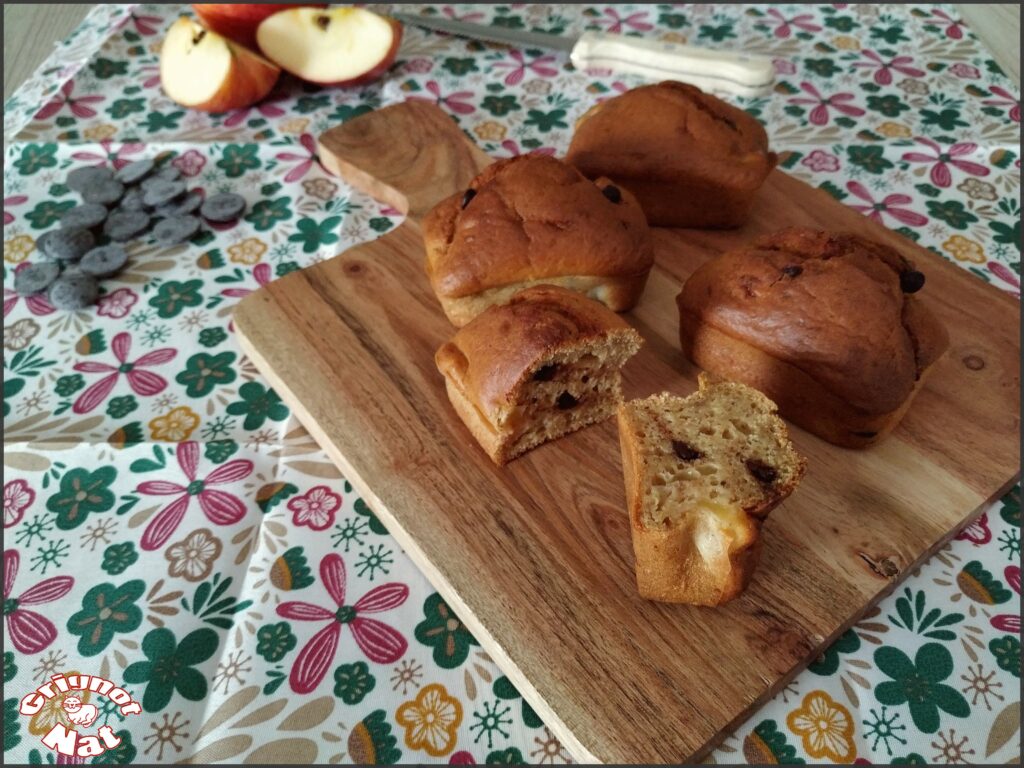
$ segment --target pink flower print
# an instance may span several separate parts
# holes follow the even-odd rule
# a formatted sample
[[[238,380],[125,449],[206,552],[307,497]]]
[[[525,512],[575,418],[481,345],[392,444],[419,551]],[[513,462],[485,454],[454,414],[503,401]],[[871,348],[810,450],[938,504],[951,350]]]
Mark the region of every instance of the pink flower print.
[[[1018,634],[1021,633],[1021,618],[1019,614],[1015,615],[1011,614],[998,615],[991,619],[992,626],[1001,631]],[[1011,588],[1019,595],[1021,594],[1021,570],[1019,566],[1011,565],[1004,570],[1004,575]],[[1019,598],[1017,603],[1019,606]]]
[[[819,149],[816,149],[802,160],[801,164],[816,172],[833,172],[839,170],[840,166],[840,162],[837,156]]]
[[[161,83],[161,78],[158,64],[144,65],[140,67],[140,73],[144,78],[141,86],[145,89],[153,88],[157,86]]]
[[[987,511],[981,515],[981,516],[964,528],[965,529],[954,537],[958,540],[964,540],[969,541],[976,546],[980,546],[989,543],[992,539],[992,534],[989,525]]]
[[[106,373],[105,377],[92,385],[81,394],[72,407],[73,412],[80,414],[89,412],[102,403],[114,388],[121,375],[125,375],[132,390],[140,396],[150,396],[160,393],[167,385],[166,380],[157,374],[142,369],[168,362],[176,356],[178,350],[166,348],[147,353],[132,363],[128,362],[127,358],[131,348],[131,337],[126,331],[116,335],[111,342],[111,348],[119,365],[117,366],[89,361],[78,363],[73,366],[73,370],[85,373]]]
[[[773,62],[775,73],[781,75],[791,75],[796,73],[796,65],[791,61],[787,59],[775,58]]]
[[[608,31],[612,33],[621,33],[624,27],[638,31],[650,31],[654,29],[654,25],[644,20],[648,17],[648,11],[640,11],[632,14],[626,17],[621,17],[615,9],[605,7],[604,12],[605,18],[599,19],[597,23],[608,25]]]
[[[56,576],[39,582],[16,598],[10,597],[20,564],[20,555],[15,549],[4,551],[4,613],[6,621],[8,639],[17,650],[24,654],[33,654],[41,652],[57,638],[57,631],[52,622],[34,611],[26,610],[24,606],[45,604],[59,599],[70,591],[74,583],[74,578],[70,576]]]
[[[143,550],[155,550],[162,546],[174,532],[183,519],[193,497],[197,498],[202,511],[211,522],[217,525],[232,525],[244,517],[246,509],[244,502],[236,496],[210,487],[241,480],[249,476],[253,470],[253,462],[237,458],[215,468],[203,479],[197,479],[200,449],[196,441],[179,443],[176,452],[178,462],[189,483],[185,485],[166,481],[147,481],[140,484],[136,490],[143,495],[177,495],[176,499],[156,514],[147,526],[140,543]]]
[[[418,74],[424,74],[431,71],[433,68],[433,61],[425,58],[409,59],[402,67],[407,72]]]
[[[334,523],[336,510],[341,504],[342,498],[337,494],[331,492],[327,486],[321,485],[314,487],[303,496],[293,498],[288,501],[287,506],[293,513],[293,523],[297,526],[307,526],[314,530],[324,530]]]
[[[809,120],[813,125],[824,125],[829,122],[829,107],[845,115],[852,116],[861,116],[865,114],[865,110],[845,103],[853,100],[856,96],[851,93],[841,93],[828,97],[823,97],[814,85],[808,82],[802,82],[800,88],[813,98],[801,97],[790,98],[789,102],[795,104],[813,104],[817,105],[810,111]]]
[[[909,56],[896,56],[888,62],[883,61],[879,54],[871,50],[863,50],[862,55],[870,61],[853,63],[853,68],[866,68],[875,70],[873,78],[878,85],[890,85],[893,80],[892,74],[893,70],[909,77],[922,77],[926,74],[923,70],[910,66],[913,59]]]
[[[35,492],[24,480],[19,478],[6,483],[3,490],[4,520],[4,528],[15,526],[23,518],[25,510],[35,501]]]
[[[171,164],[178,169],[185,177],[194,177],[200,174],[207,161],[206,157],[200,152],[194,149],[190,149],[173,159]]]
[[[493,65],[495,69],[511,69],[504,81],[506,85],[512,86],[521,83],[525,76],[527,70],[543,77],[552,77],[558,74],[557,67],[550,65],[556,60],[556,56],[552,54],[540,55],[528,63],[525,59],[524,55],[520,50],[514,49],[509,51],[509,57],[514,61],[504,61],[498,62]]]
[[[989,92],[1001,98],[985,100],[981,104],[988,106],[1003,107],[1010,106],[1009,115],[1010,119],[1015,122],[1021,122],[1021,112],[1020,101],[1014,98],[1011,94],[1001,87],[997,86],[992,86]]]
[[[233,127],[242,123],[254,109],[259,112],[262,116],[269,118],[274,118],[283,116],[287,111],[274,103],[282,101],[286,95],[282,93],[278,93],[262,101],[259,105],[237,109],[228,113],[228,115],[223,124],[226,127]]]
[[[963,20],[958,19],[954,19],[945,12],[940,9],[932,10],[932,15],[949,24],[945,30],[947,37],[955,40],[959,40],[963,38],[964,34],[963,30],[964,24]]]
[[[131,163],[134,158],[129,157],[145,150],[145,145],[141,143],[123,143],[115,152],[113,143],[110,139],[99,141],[103,154],[86,151],[73,153],[71,158],[88,162],[100,166],[105,165],[109,160],[115,169],[119,169]]]
[[[994,261],[989,261],[987,265],[990,272],[1003,282],[1011,286],[1014,290],[1009,291],[1015,296],[1020,297],[1020,282],[1018,276],[1011,270],[1002,263]]]
[[[456,8],[449,6],[444,6],[441,10],[442,15],[454,20],[476,23],[480,23],[485,17],[484,13],[477,11],[471,11],[460,15]]]
[[[544,147],[531,150],[528,152],[523,152],[517,142],[511,139],[506,139],[501,142],[501,147],[508,152],[508,156],[515,157],[524,154],[555,155],[555,147]]]
[[[299,138],[300,145],[306,150],[306,154],[298,154],[291,152],[282,152],[277,154],[276,158],[287,163],[298,162],[284,177],[284,181],[289,183],[297,181],[303,178],[315,164],[323,170],[316,152],[316,142],[312,134],[304,133]]]
[[[801,14],[787,20],[778,10],[772,8],[767,11],[768,15],[773,17],[776,21],[777,25],[774,32],[775,37],[782,39],[790,37],[792,33],[791,27],[796,27],[804,31],[811,32],[817,32],[822,30],[822,27],[811,22],[814,18],[812,14]]]
[[[952,185],[952,176],[948,166],[950,165],[970,175],[983,177],[989,175],[990,171],[986,166],[960,158],[977,151],[977,144],[970,142],[958,143],[945,148],[929,138],[917,137],[916,141],[930,148],[932,153],[912,152],[906,153],[901,157],[906,162],[920,162],[932,164],[930,175],[931,180],[937,187],[946,188]]]
[[[907,209],[895,206],[902,206],[912,202],[912,198],[903,194],[891,194],[885,197],[881,202],[877,202],[863,185],[855,181],[847,182],[847,188],[852,194],[870,204],[867,205],[850,205],[853,209],[867,214],[869,218],[884,224],[883,213],[890,216],[899,222],[911,226],[922,226],[928,222],[927,217]]]
[[[449,762],[450,765],[476,765],[476,761],[471,753],[462,749],[461,751],[456,752],[450,757]]]
[[[460,91],[443,96],[439,84],[435,81],[431,80],[426,83],[425,87],[428,92],[433,94],[435,103],[447,107],[449,110],[458,114],[469,114],[475,111],[476,108],[471,104],[466,102],[474,96],[473,91]],[[432,99],[424,96],[412,95],[408,98],[431,101]]]
[[[117,29],[131,21],[133,25],[139,34],[147,36],[155,34],[158,30],[158,25],[163,24],[163,18],[156,16],[151,16],[137,15],[134,11],[127,16],[123,18],[121,22],[116,25]]]
[[[138,300],[137,294],[129,288],[120,288],[100,298],[98,302],[98,315],[119,319],[125,317]]]
[[[90,105],[104,101],[105,97],[100,95],[82,96],[73,99],[74,80],[68,80],[60,89],[57,95],[36,113],[35,119],[42,120],[55,116],[66,104],[70,109],[73,115],[80,118],[91,118],[96,116],[97,112]]]
[[[32,295],[25,298],[26,306],[31,314],[35,316],[44,316],[52,313],[56,310],[49,302],[45,295]],[[6,318],[14,308],[21,297],[12,289],[4,288],[3,293],[4,297],[3,310],[3,316]],[[20,270],[29,267],[29,262],[23,262],[14,269],[16,275]]]
[[[303,648],[294,661],[289,679],[292,691],[302,694],[311,692],[320,684],[334,659],[344,624],[350,626],[356,644],[371,661],[380,664],[393,664],[407,652],[408,644],[402,634],[388,625],[364,615],[400,607],[408,599],[409,589],[405,584],[389,583],[373,588],[351,606],[346,604],[346,573],[343,559],[335,552],[324,557],[320,565],[321,580],[335,605],[333,610],[303,602],[284,602],[277,607],[278,616],[299,621],[329,621],[328,625],[317,632]]]
[[[4,227],[14,221],[16,217],[11,213],[6,208],[21,205],[27,201],[29,197],[22,195],[17,195],[4,198],[4,206],[3,221]]]
[[[962,62],[957,62],[957,63],[949,67],[948,71],[952,74],[963,79],[980,79],[980,73],[978,69],[972,66]]]
[[[271,281],[272,275],[270,264],[264,262],[256,265],[253,269],[253,275],[258,285],[262,287],[266,285]],[[221,291],[222,296],[234,298],[241,298],[252,293],[254,289],[244,288],[228,288]]]

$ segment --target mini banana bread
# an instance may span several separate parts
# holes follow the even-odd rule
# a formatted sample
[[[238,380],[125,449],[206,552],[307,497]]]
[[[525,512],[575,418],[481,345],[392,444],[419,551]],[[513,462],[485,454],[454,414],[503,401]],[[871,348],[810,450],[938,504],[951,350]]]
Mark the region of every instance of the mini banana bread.
[[[860,449],[881,439],[897,425],[929,371],[948,346],[948,332],[917,295],[926,280],[911,261],[892,248],[859,236],[795,228],[760,238],[751,245],[721,255],[702,265],[689,277],[677,299],[682,349],[696,365],[718,375],[756,387],[777,403],[783,417],[836,445]]]
[[[459,416],[495,463],[502,465],[537,446],[612,416],[622,399],[620,369],[642,344],[641,336],[613,312],[597,302],[561,287],[542,285],[529,288],[514,295],[507,304],[490,307],[461,329],[436,352],[435,363],[445,378],[448,397]]]
[[[726,382],[712,384],[706,374],[699,375],[699,391],[685,398],[665,393],[621,405],[617,413],[639,594],[652,600],[714,606],[731,600],[743,591],[756,567],[761,547],[760,528],[768,513],[792,492],[803,475],[805,463],[791,445],[785,423],[776,414],[775,405],[762,394],[742,384]]]
[[[427,273],[448,320],[460,327],[491,305],[503,303],[521,289],[540,283],[557,285],[580,292],[619,312],[633,308],[642,294],[653,260],[653,247],[644,215],[634,197],[602,178],[593,183],[569,165],[546,155],[527,155],[494,163],[473,180],[466,191],[449,196],[428,213],[422,224],[427,256]]]
[[[747,113],[689,84],[670,81],[637,88],[592,107],[578,122],[566,159],[590,178],[606,177],[636,196],[651,226],[702,228],[732,228],[745,222],[756,193],[778,161],[776,155],[768,150],[768,137],[761,124]]]

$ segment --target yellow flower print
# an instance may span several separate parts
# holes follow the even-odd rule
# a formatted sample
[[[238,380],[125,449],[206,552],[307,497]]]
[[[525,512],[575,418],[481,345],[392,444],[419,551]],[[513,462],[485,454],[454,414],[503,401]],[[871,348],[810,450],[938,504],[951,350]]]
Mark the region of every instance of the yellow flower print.
[[[89,703],[91,698],[91,691],[77,691],[59,692],[53,698],[47,699],[39,711],[31,717],[28,727],[29,732],[37,736],[45,736],[58,721],[68,728],[72,725],[63,708],[63,701],[70,696],[74,696],[83,703]],[[65,677],[80,674],[79,672],[69,671],[62,671]]]
[[[508,129],[503,125],[494,121],[486,121],[475,126],[474,131],[479,138],[486,141],[499,141],[505,138]]]
[[[853,739],[853,724],[849,711],[842,705],[834,701],[824,690],[814,690],[805,697],[800,708],[790,713],[786,721],[790,730],[802,738],[804,750],[812,757],[818,760],[839,763],[852,763],[856,757],[856,749]]]
[[[859,39],[849,36],[837,36],[833,41],[833,45],[840,50],[859,50],[861,46]]]
[[[686,44],[688,41],[688,36],[678,32],[667,32],[660,37],[660,42],[679,44]]]
[[[115,126],[111,124],[100,124],[91,127],[83,131],[83,136],[92,141],[101,141],[111,139],[117,134],[117,130]]]
[[[301,134],[305,131],[309,124],[309,119],[304,117],[294,117],[281,122],[278,125],[279,130],[284,133]]]
[[[4,242],[4,260],[9,263],[16,264],[26,260],[35,247],[35,241],[31,236],[22,234]]]
[[[150,421],[149,425],[153,439],[170,442],[181,442],[187,440],[200,423],[199,416],[186,406],[180,406],[163,415]]]
[[[229,247],[228,250],[231,262],[247,265],[253,265],[260,261],[263,254],[267,249],[267,245],[257,238],[247,238],[247,239]]]
[[[446,755],[453,750],[456,742],[456,731],[462,720],[463,715],[462,706],[458,699],[449,696],[444,686],[440,684],[431,684],[421,689],[415,700],[403,703],[396,712],[396,722],[405,728],[405,745],[414,750],[423,750],[433,757],[440,757]]]
[[[979,264],[985,263],[986,258],[983,246],[978,242],[958,234],[951,237],[943,243],[943,247],[958,260]]]
[[[905,138],[911,136],[911,129],[907,126],[899,123],[891,122],[885,122],[878,126],[877,130],[879,134],[889,138]]]

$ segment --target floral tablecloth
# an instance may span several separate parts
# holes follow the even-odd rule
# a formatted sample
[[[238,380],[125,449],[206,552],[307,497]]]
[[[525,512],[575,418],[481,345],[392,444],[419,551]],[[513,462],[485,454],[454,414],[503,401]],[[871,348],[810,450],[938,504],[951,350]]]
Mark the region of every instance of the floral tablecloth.
[[[530,151],[565,152],[576,118],[593,103],[637,84],[633,79],[576,73],[561,54],[501,47],[407,29],[398,62],[385,81],[355,90],[321,89],[287,79],[259,106],[214,116],[187,111],[168,100],[159,87],[158,52],[163,31],[179,11],[171,6],[100,6],[5,106],[4,217],[4,747],[6,761],[53,762],[40,738],[65,715],[58,695],[31,718],[18,714],[18,700],[58,672],[97,674],[123,684],[144,705],[142,714],[125,716],[98,697],[99,716],[123,741],[93,762],[224,761],[527,763],[567,761],[566,752],[242,354],[232,337],[231,306],[252,289],[394,228],[398,216],[325,173],[314,152],[317,133],[377,107],[414,97],[440,103],[486,151],[502,157]],[[518,5],[405,8],[484,23],[567,34],[590,28],[767,54],[774,57],[779,83],[771,97],[735,101],[767,124],[775,148],[791,150],[786,169],[1005,290],[1020,295],[1020,108],[1018,91],[950,6],[556,6]],[[1005,762],[1020,755],[1020,500],[1015,490],[940,552],[712,754],[717,762]],[[39,259],[34,243],[77,200],[64,183],[69,169],[167,155],[196,188],[245,194],[250,207],[242,220],[169,249],[139,241],[130,264],[89,311],[57,313],[41,298],[21,299],[11,290],[16,269]]]

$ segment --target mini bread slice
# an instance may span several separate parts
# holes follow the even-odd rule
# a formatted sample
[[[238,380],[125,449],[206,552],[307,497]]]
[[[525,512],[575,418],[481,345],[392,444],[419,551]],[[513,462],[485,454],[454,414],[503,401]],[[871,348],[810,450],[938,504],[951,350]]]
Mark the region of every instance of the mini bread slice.
[[[760,551],[760,526],[770,511],[793,491],[803,474],[805,463],[792,446],[785,423],[776,415],[776,405],[757,390],[735,382],[714,383],[702,372],[698,391],[685,398],[664,393],[622,404],[617,412],[627,500],[635,554],[638,590],[643,597],[659,601],[714,606],[727,602],[742,593],[755,569]]]
[[[495,305],[482,312],[439,349],[434,360],[445,379],[448,397],[461,419],[494,462],[501,466],[535,447],[610,417],[622,401],[620,369],[642,344],[641,336],[616,314],[599,303],[573,291],[543,284],[518,292],[506,305]]]

